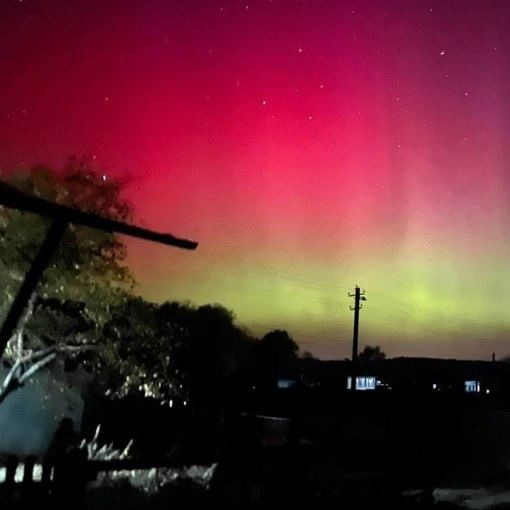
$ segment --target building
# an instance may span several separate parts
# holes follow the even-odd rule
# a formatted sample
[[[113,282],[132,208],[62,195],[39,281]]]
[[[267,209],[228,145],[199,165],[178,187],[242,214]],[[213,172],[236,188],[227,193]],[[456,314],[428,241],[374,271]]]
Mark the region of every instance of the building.
[[[377,361],[359,361],[354,367],[351,361],[324,361],[312,359],[301,360],[301,381],[304,387],[332,391],[348,391],[352,389],[352,378],[355,377],[355,391],[370,391],[415,392],[420,393],[427,392],[490,395],[507,391],[510,395],[510,364],[503,362],[472,361],[464,360],[425,358],[407,358],[401,357]]]

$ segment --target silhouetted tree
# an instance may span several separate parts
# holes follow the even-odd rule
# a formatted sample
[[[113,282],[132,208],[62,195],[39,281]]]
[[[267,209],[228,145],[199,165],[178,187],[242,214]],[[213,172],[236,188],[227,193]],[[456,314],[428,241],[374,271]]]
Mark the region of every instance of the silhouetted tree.
[[[275,330],[268,333],[253,345],[253,370],[255,379],[266,389],[275,385],[276,381],[279,377],[293,377],[297,375],[299,346],[290,336],[287,331],[281,330]]]
[[[204,409],[218,408],[226,397],[230,389],[229,384],[234,375],[246,364],[252,343],[252,338],[250,333],[234,324],[234,314],[218,304],[195,307],[189,304],[170,302],[162,304],[158,311],[158,316],[173,333],[173,343],[174,361],[180,377],[182,386],[193,407]]]
[[[366,345],[362,352],[359,353],[358,358],[361,361],[380,361],[385,359],[386,355],[381,349],[378,345],[374,346]]]
[[[140,297],[127,296],[125,300],[110,308],[110,316],[99,333],[100,350],[98,355],[92,357],[90,363],[96,376],[93,387],[112,396],[121,397],[135,394],[162,400],[169,399],[178,395],[180,390],[174,362],[173,350],[176,340],[171,329],[159,320],[158,313],[159,305],[147,301]]]

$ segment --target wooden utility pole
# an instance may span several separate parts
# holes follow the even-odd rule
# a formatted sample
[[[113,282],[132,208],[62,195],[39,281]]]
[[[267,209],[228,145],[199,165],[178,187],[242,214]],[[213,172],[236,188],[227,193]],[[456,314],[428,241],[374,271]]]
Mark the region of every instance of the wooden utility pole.
[[[70,207],[56,204],[38,197],[28,195],[4,183],[0,183],[0,205],[30,212],[50,218],[52,222],[47,232],[46,236],[29,268],[0,330],[0,358],[2,357],[7,344],[15,330],[22,315],[44,271],[49,264],[70,222],[71,223],[113,233],[114,232],[185,249],[195,250],[199,243],[178,238],[170,234],[159,233],[138,227],[77,210]]]
[[[355,301],[354,307],[350,306],[350,310],[354,312],[353,338],[352,345],[352,362],[355,363],[358,357],[358,350],[359,344],[358,340],[359,330],[359,312],[362,307],[360,302],[366,300],[366,297],[364,297],[365,292],[361,290],[358,286],[356,286],[354,295],[349,293],[349,297],[354,297]]]
[[[359,331],[359,312],[362,307],[361,302],[362,300],[366,300],[365,293],[356,285],[354,294],[348,293],[348,296],[354,298],[354,307],[350,306],[350,310],[354,312],[353,338],[352,345],[352,357],[351,378],[351,382],[350,389],[355,392],[356,389],[356,378],[357,372],[356,368],[358,356],[358,351],[359,343],[358,339]]]

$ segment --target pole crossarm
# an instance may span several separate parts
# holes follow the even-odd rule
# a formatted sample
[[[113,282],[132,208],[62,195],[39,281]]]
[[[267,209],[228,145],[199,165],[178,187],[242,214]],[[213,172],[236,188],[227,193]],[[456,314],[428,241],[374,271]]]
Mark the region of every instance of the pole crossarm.
[[[184,249],[193,250],[199,246],[197,242],[179,238],[167,233],[160,233],[114,220],[101,217],[95,214],[79,211],[68,206],[56,204],[41,198],[28,195],[4,183],[0,183],[0,204],[10,208],[24,210],[53,219],[63,219],[68,222],[108,232],[113,232]]]

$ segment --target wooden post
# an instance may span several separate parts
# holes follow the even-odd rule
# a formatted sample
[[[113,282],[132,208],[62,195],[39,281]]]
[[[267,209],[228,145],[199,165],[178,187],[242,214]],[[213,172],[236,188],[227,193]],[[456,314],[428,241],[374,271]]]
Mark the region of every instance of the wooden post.
[[[18,458],[15,456],[9,456],[6,463],[5,487],[5,491],[8,496],[14,491],[15,481],[15,477],[18,464]]]
[[[24,279],[12,304],[0,330],[0,356],[2,355],[8,342],[13,334],[39,281],[44,271],[48,265],[68,225],[66,221],[59,219],[55,219],[52,223],[40,248],[34,259],[30,268],[26,274]]]
[[[15,456],[9,456],[7,460],[6,467],[6,473],[5,482],[8,484],[14,484],[15,482],[15,477],[16,471],[18,464],[18,458]]]
[[[36,494],[36,489],[37,487],[33,478],[34,472],[34,468],[36,459],[34,455],[29,455],[31,456],[26,457],[24,463],[24,468],[20,494],[20,502],[23,507],[31,507],[37,499]]]
[[[47,456],[43,459],[42,464],[41,483],[43,487],[43,490],[49,490],[50,485],[52,480],[52,476],[53,462],[52,458]]]
[[[23,478],[22,482],[25,487],[30,485],[34,482],[33,478],[35,462],[36,458],[32,454],[25,459],[24,466]]]

